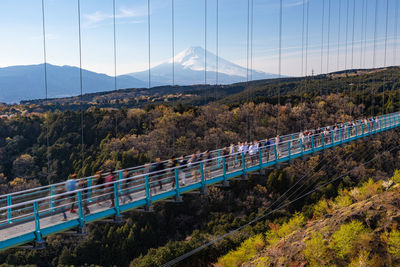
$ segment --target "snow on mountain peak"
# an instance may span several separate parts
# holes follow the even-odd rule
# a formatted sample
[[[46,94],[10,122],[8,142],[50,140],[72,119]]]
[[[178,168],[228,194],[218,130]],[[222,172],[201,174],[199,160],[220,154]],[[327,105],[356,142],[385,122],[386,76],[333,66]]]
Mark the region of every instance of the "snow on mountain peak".
[[[216,71],[216,55],[198,46],[196,46],[187,48],[179,53],[174,57],[174,64],[180,65],[185,69],[189,69],[197,71],[204,71],[205,67],[205,57],[207,54],[207,71]],[[235,75],[245,77],[248,71],[245,68],[223,59],[218,56],[218,72],[230,75]],[[173,60],[169,59],[167,63],[172,64]]]

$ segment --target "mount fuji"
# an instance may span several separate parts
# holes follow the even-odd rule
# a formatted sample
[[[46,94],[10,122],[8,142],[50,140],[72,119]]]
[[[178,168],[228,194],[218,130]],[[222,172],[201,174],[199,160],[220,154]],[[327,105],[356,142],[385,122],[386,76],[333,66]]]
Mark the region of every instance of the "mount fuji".
[[[217,58],[215,54],[205,50],[201,47],[189,47],[176,55],[173,60],[172,58],[150,69],[152,83],[164,85],[170,85],[173,83],[172,76],[172,65],[174,62],[175,84],[180,85],[204,84],[204,80],[205,60],[207,55],[207,83],[215,83],[216,79],[217,63]],[[225,84],[240,82],[246,81],[247,69],[222,58],[218,57],[218,83]],[[267,73],[261,71],[253,70],[252,73],[252,78],[255,80],[277,78],[278,75]],[[148,70],[144,71],[126,74],[134,77],[137,79],[145,81],[148,79]]]

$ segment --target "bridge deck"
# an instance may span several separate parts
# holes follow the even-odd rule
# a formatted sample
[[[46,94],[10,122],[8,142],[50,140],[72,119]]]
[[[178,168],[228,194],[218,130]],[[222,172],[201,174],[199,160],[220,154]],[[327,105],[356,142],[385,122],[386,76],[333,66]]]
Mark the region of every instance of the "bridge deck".
[[[94,185],[95,177],[83,178],[88,180],[88,187],[65,193],[56,193],[60,188],[64,187],[65,183],[58,184],[6,195],[0,201],[0,250],[5,249],[34,241],[40,242],[44,237],[73,228],[82,228],[88,223],[108,217],[119,216],[123,212],[141,207],[149,207],[152,203],[168,198],[180,198],[182,194],[199,189],[206,190],[207,186],[229,180],[271,166],[299,157],[355,140],[400,126],[400,117],[399,112],[379,117],[374,123],[362,121],[353,126],[345,126],[339,129],[307,137],[298,138],[298,134],[289,135],[290,139],[283,141],[276,145],[259,148],[255,155],[236,153],[231,155],[221,156],[221,150],[215,151],[216,156],[209,160],[187,165],[150,173],[145,166],[137,167],[128,170],[129,177],[124,179],[122,171],[117,171],[119,180],[101,185]],[[76,208],[76,213],[70,213],[69,210],[73,203]],[[66,211],[66,219],[63,221],[63,211]]]

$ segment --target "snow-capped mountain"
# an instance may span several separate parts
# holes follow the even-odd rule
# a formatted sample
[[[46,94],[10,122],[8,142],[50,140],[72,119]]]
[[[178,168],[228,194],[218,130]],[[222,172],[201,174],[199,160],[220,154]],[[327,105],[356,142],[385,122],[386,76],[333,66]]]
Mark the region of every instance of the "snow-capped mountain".
[[[217,59],[216,55],[208,51],[207,52],[201,47],[189,47],[176,55],[173,60],[172,58],[161,64],[151,68],[151,78],[152,82],[165,85],[172,84],[172,65],[174,61],[175,77],[175,83],[179,85],[185,85],[200,84],[204,83],[205,58],[207,54],[207,83],[213,84],[216,81]],[[219,83],[226,84],[246,81],[247,69],[241,66],[228,61],[218,56],[218,77]],[[260,71],[252,70],[252,77],[254,80],[275,78],[278,76]],[[148,80],[148,70],[145,71],[127,74],[132,76],[140,80]]]

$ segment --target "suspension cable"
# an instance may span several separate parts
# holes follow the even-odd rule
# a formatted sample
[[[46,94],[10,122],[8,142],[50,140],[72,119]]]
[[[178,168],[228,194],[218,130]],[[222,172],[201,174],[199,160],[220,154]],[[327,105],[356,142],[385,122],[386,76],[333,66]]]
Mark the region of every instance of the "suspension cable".
[[[148,87],[150,90],[151,86],[151,27],[151,23],[150,8],[151,10],[150,4],[150,0],[147,0],[147,18],[148,34]]]
[[[375,69],[376,65],[376,48],[377,30],[377,26],[378,8],[378,0],[376,0],[375,9],[375,17],[374,34],[373,57],[373,69]],[[375,112],[375,106],[374,108],[375,102],[375,95],[377,88],[377,84],[376,86],[377,80],[376,82],[376,77],[375,75],[374,82],[374,88],[372,89],[373,93],[372,100],[372,105],[371,116],[374,116]]]
[[[384,68],[386,68],[387,54],[387,45],[388,27],[388,18],[389,4],[389,0],[387,0],[386,3],[386,12],[385,31],[385,35],[384,54],[384,66],[383,64],[384,70],[384,81],[382,97],[382,114],[385,114],[385,97],[386,79],[386,71],[388,71]],[[391,95],[391,92],[390,93]]]
[[[171,0],[171,20],[172,34],[171,38],[172,42],[172,84],[174,87],[175,83],[175,45],[175,16],[174,12],[175,12],[174,0]]]
[[[117,60],[116,41],[116,0],[113,0],[113,39],[114,57],[114,90],[117,91]],[[118,135],[118,111],[116,111],[115,114],[115,136],[117,139]]]
[[[330,28],[331,22],[331,0],[328,0],[328,26],[327,43],[327,64],[326,81],[326,89],[328,96],[329,94],[329,88],[328,84],[329,76],[329,70],[330,52],[330,34],[331,26]]]
[[[250,30],[251,28],[250,35],[250,79],[252,82],[253,78],[253,34],[254,16],[254,2],[255,1],[251,0],[251,15],[250,24],[251,22]]]
[[[278,114],[277,131],[277,135],[279,135],[280,131],[280,112],[281,106],[280,99],[281,87],[280,89],[281,75],[281,71],[282,51],[282,25],[283,9],[283,5],[282,0],[280,0],[280,6],[279,25],[279,54],[278,73],[279,78],[278,87]]]
[[[205,83],[204,81],[205,86],[207,83],[207,0],[204,0],[204,28],[205,26],[204,36],[205,54],[205,60],[204,64],[205,66],[204,79]]]
[[[81,28],[81,11],[80,0],[77,0],[78,6],[78,23],[79,43],[79,60],[80,80],[80,105],[81,125],[81,158],[82,170],[84,166],[84,125],[83,106],[83,91],[82,70],[82,49]]]
[[[249,45],[250,33],[250,0],[247,0],[247,42],[246,59],[247,57],[246,64],[246,79],[247,85],[248,87],[249,77],[249,49],[250,43]]]
[[[218,71],[219,71],[219,34],[219,0],[216,0],[216,85],[218,85],[219,75]],[[216,89],[214,86],[214,96],[216,100]]]
[[[42,0],[42,25],[43,45],[43,50],[44,70],[44,78],[45,94],[46,104],[48,104],[48,84],[47,61],[47,57],[46,36],[45,15],[45,5],[44,0]],[[49,181],[50,165],[49,142],[49,117],[48,115],[46,119],[45,117],[46,137],[46,147],[47,167],[47,178]]]
[[[320,96],[322,96],[322,89],[323,91],[322,84],[323,66],[323,59],[324,41],[324,32],[325,14],[325,0],[322,0],[322,13],[321,30],[321,45],[320,68],[321,81],[320,82]]]
[[[365,107],[364,102],[364,95],[363,97],[364,91],[363,93],[361,89],[362,85],[362,74],[361,70],[363,69],[363,53],[365,52],[363,48],[364,40],[364,35],[365,37],[364,30],[364,25],[366,25],[366,17],[364,14],[364,10],[366,7],[366,0],[363,0],[362,3],[362,7],[361,26],[361,33],[360,52],[360,73],[358,78],[357,95],[360,99],[361,100],[356,102],[361,102],[362,106],[361,113],[362,116],[364,116],[364,111]],[[361,95],[360,93],[361,90]]]
[[[338,49],[337,58],[337,69],[339,72],[340,64],[340,41],[341,25],[341,0],[339,0],[339,10],[338,21],[339,19],[338,24],[338,36],[337,51]]]
[[[347,72],[347,59],[348,51],[347,47],[348,43],[348,32],[349,16],[349,0],[346,0],[346,26],[345,43],[345,63],[344,68]]]

